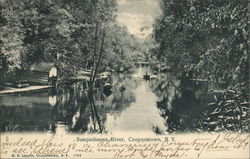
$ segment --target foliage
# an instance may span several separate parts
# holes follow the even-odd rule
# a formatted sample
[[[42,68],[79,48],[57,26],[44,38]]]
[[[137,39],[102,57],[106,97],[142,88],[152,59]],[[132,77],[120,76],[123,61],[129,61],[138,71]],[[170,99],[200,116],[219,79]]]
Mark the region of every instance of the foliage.
[[[155,39],[159,46],[157,56],[159,60],[172,67],[175,73],[179,75],[182,75],[188,72],[190,76],[187,78],[200,78],[207,79],[214,88],[230,88],[239,89],[243,91],[248,89],[248,63],[249,57],[247,53],[247,38],[248,34],[247,25],[247,0],[231,0],[233,1],[223,0],[170,0],[161,2],[162,10],[162,14],[156,21],[154,25],[155,31]]]
[[[133,66],[135,61],[140,57],[143,58],[144,54],[141,52],[141,48],[142,44],[139,44],[139,39],[135,38],[134,36],[129,34],[126,28],[120,26],[116,23],[114,23],[107,31],[107,40],[108,38],[106,45],[107,49],[106,50],[106,56],[104,61],[103,66],[107,66],[114,69],[118,71],[121,69],[127,69]]]
[[[104,53],[102,57],[100,70],[105,70],[108,66],[118,71],[120,67],[128,68],[133,65],[133,61],[132,52],[137,51],[133,44],[138,40],[134,37],[130,36],[127,30],[115,23],[117,5],[115,0],[75,0],[71,1],[59,0],[47,0],[43,1],[39,0],[2,0],[1,18],[2,20],[1,25],[2,31],[1,35],[2,39],[1,44],[1,58],[5,60],[7,65],[7,71],[14,72],[18,69],[28,69],[31,64],[43,61],[54,62],[59,66],[62,77],[69,77],[73,75],[81,68],[93,68],[96,64],[101,45],[101,36],[103,31],[108,32],[105,41]]]
[[[17,68],[21,68],[21,61],[22,55],[25,51],[25,47],[23,45],[24,33],[26,33],[22,30],[22,26],[21,21],[22,15],[18,14],[18,10],[22,9],[24,7],[15,3],[7,2],[5,4],[10,6],[9,8],[5,8],[3,4],[1,11],[1,15],[5,15],[5,18],[0,17],[2,18],[0,19],[4,20],[1,24],[2,28],[1,35],[1,58],[6,58],[6,62],[9,66],[9,71],[13,71]],[[4,21],[5,25],[2,24]]]
[[[140,56],[144,56],[138,46],[142,46],[136,38],[130,35],[126,29],[120,26],[115,22],[117,5],[115,0],[75,0],[71,1],[59,0],[47,0],[43,1],[39,0],[4,0],[2,3],[2,17],[3,21],[1,25],[3,29],[1,47],[2,56],[7,62],[7,71],[13,72],[17,69],[28,69],[31,64],[43,61],[54,62],[59,66],[62,77],[69,77],[75,75],[77,70],[84,68],[89,69],[95,67],[101,47],[101,41],[102,33],[105,31],[107,35],[104,40],[104,49],[99,70],[106,70],[107,67],[116,70],[123,68],[127,69],[133,65],[133,61]]]

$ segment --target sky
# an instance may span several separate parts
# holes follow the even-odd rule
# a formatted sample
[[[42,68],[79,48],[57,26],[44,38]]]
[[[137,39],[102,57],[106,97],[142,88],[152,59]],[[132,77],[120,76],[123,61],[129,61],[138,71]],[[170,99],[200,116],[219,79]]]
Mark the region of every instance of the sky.
[[[117,20],[119,24],[125,25],[130,33],[140,38],[145,38],[150,34],[151,34],[153,29],[152,27],[154,20],[155,17],[160,13],[159,0],[117,0],[118,4],[118,13]]]

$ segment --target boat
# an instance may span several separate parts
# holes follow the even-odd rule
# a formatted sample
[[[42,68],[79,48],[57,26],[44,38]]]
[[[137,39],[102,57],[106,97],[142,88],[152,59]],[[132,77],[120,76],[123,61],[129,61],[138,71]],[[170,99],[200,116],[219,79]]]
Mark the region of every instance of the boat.
[[[158,77],[156,75],[152,75],[151,77],[150,75],[150,79],[156,79]]]
[[[127,89],[122,85],[119,89],[121,92]]]
[[[147,72],[144,76],[143,74],[143,79],[148,80],[150,80],[150,75],[147,74]]]
[[[109,83],[105,83],[103,89],[111,90],[112,89],[112,85]]]
[[[103,88],[103,92],[107,97],[111,95],[112,93],[112,85],[109,83],[105,83],[104,87]]]
[[[108,72],[103,72],[101,73],[97,76],[101,79],[108,79],[108,78],[110,75],[110,73]]]

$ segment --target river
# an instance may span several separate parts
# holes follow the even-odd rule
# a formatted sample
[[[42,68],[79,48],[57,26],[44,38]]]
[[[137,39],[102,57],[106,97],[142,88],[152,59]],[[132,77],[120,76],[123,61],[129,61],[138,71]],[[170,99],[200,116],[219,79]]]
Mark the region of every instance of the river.
[[[103,92],[103,82],[96,83],[96,87],[93,98],[94,106],[88,97],[86,86],[83,82],[77,82],[56,90],[51,90],[34,93],[24,93],[16,95],[11,95],[0,96],[0,114],[1,118],[0,125],[0,130],[2,133],[7,132],[31,132],[54,133],[97,133],[114,134],[124,132],[140,132],[156,134],[164,134],[170,132],[181,132],[197,130],[201,129],[199,121],[201,117],[201,112],[204,112],[206,103],[205,98],[206,92],[204,88],[188,89],[181,89],[181,83],[173,75],[166,73],[161,73],[154,75],[149,67],[142,66],[134,69],[128,73],[122,74],[114,74],[107,80],[112,86],[112,92]],[[146,72],[151,75],[151,80],[144,80],[142,77]]]

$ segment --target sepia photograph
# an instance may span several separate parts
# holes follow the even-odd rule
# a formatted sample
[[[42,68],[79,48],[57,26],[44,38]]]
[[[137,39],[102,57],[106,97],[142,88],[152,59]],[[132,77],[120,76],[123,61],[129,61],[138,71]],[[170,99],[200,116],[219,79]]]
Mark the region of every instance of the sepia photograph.
[[[250,122],[249,113],[249,42],[249,0],[0,0],[1,7],[0,25],[0,158],[12,159],[37,158],[65,158],[120,159],[129,158],[136,159],[155,158],[159,159],[178,158],[184,159],[205,158],[246,159],[250,158],[249,143],[249,126]]]

